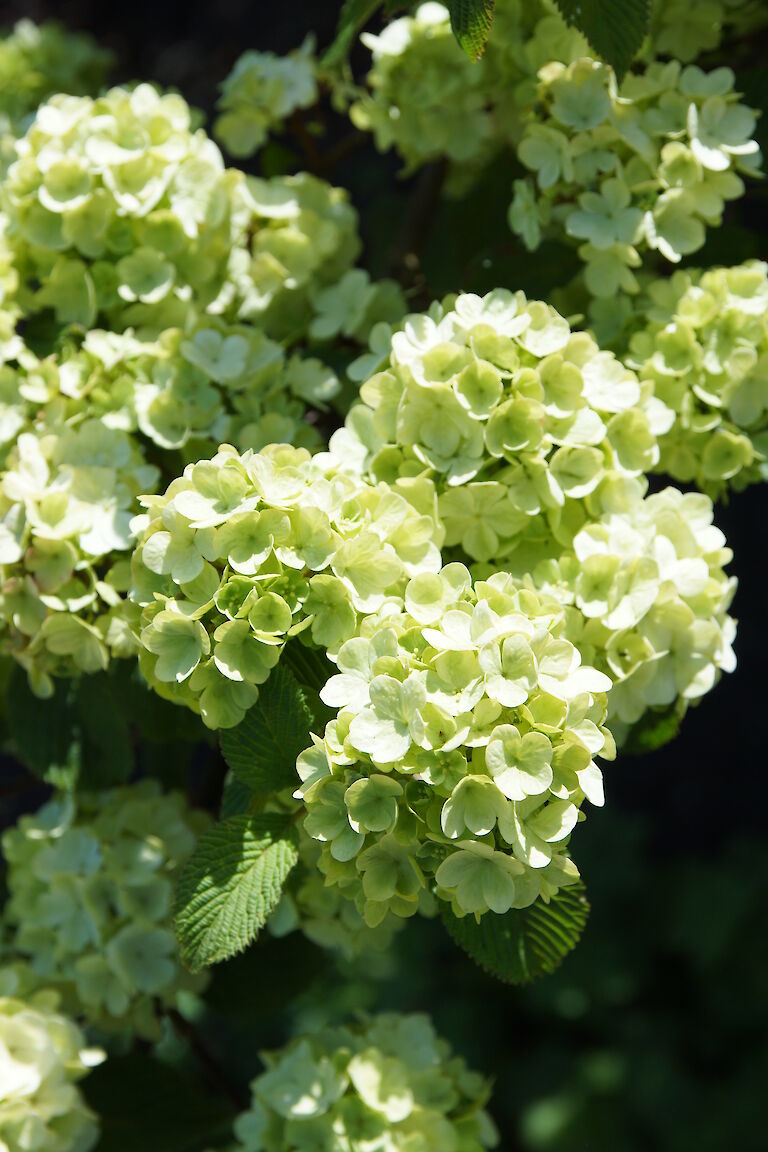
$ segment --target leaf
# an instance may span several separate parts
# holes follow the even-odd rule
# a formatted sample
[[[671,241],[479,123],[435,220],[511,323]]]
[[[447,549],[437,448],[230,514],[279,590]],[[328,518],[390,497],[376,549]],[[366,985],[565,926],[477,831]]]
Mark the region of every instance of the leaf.
[[[482,57],[492,26],[496,0],[447,0],[447,6],[450,13],[452,29],[457,40],[467,55],[475,62]]]
[[[589,907],[583,883],[579,882],[560,890],[546,905],[541,899],[525,909],[514,909],[503,915],[488,912],[477,922],[472,916],[456,917],[447,903],[441,906],[442,918],[449,935],[480,967],[503,982],[511,984],[525,984],[554,971],[578,942],[587,922]]]
[[[221,822],[201,837],[193,855],[184,868],[177,888],[175,921],[183,961],[194,972],[241,952],[250,944],[280,899],[283,884],[299,857],[288,820],[283,813],[252,815],[235,815]]]
[[[621,754],[638,756],[653,752],[665,745],[678,735],[682,719],[673,705],[661,710],[648,710],[641,719],[630,728],[620,747]]]
[[[296,758],[311,742],[312,714],[294,677],[288,669],[278,665],[260,690],[257,702],[235,728],[222,731],[220,739],[223,756],[238,779],[256,792],[273,792],[297,785]]]
[[[85,676],[73,681],[55,680],[53,696],[48,699],[40,699],[33,694],[23,671],[17,667],[9,680],[6,693],[6,712],[9,732],[19,757],[28,769],[54,786],[70,789],[76,786],[94,788],[108,787],[125,782],[133,771],[134,759],[128,723],[123,712],[121,695],[117,693],[110,677],[104,673]]]
[[[338,21],[335,39],[321,60],[322,66],[331,68],[340,64],[348,57],[358,32],[363,28],[382,5],[383,0],[344,0]]]
[[[247,812],[254,794],[252,790],[238,779],[230,769],[225,779],[220,808],[220,818],[224,820],[231,816],[242,814]]]
[[[650,0],[555,0],[566,22],[580,30],[598,55],[613,68],[620,82],[640,48],[648,32],[651,8]]]

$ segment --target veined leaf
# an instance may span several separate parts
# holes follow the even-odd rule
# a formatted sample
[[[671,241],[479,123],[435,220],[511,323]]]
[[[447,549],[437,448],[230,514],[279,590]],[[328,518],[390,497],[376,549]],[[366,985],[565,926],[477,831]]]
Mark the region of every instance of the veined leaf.
[[[285,880],[298,859],[297,849],[287,818],[281,814],[239,815],[223,820],[202,837],[181,875],[176,896],[176,928],[183,960],[193,972],[241,952],[251,943],[279,901]]]
[[[474,61],[478,61],[483,55],[493,21],[496,0],[447,0],[447,6],[450,12],[452,29],[457,40],[468,56]]]
[[[276,791],[297,785],[295,766],[296,758],[311,742],[312,714],[294,676],[288,669],[278,665],[260,690],[258,700],[238,726],[221,732],[221,747],[224,758],[236,777],[254,791],[262,793]]]
[[[613,68],[620,82],[631,62],[639,50],[648,31],[650,20],[650,0],[556,0],[557,6],[568,24],[576,27],[581,31],[597,54]]]
[[[554,971],[578,942],[586,924],[589,912],[584,885],[579,882],[560,890],[547,904],[540,900],[525,909],[514,909],[503,915],[488,912],[477,922],[472,916],[456,917],[447,903],[440,908],[445,927],[455,942],[483,969],[503,982],[511,984],[525,984]]]

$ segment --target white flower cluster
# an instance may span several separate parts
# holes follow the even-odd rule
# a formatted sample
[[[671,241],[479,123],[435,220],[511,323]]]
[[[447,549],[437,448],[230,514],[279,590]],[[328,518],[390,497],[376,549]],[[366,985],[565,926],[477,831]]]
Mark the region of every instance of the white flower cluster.
[[[380,480],[401,476],[431,478],[437,487],[439,517],[452,555],[481,562],[483,573],[502,566],[520,580],[533,571],[539,588],[556,593],[564,583],[563,603],[579,610],[569,614],[567,634],[587,661],[626,686],[609,694],[610,724],[636,719],[649,707],[677,702],[680,709],[712,687],[720,672],[734,666],[730,645],[735,627],[727,612],[735,584],[722,573],[730,558],[720,531],[711,527],[712,505],[674,491],[644,500],[645,473],[661,466],[658,438],[672,432],[674,396],[654,395],[654,379],[640,380],[584,333],[571,333],[566,321],[546,305],[498,290],[484,298],[459,296],[450,312],[435,307],[431,315],[406,318],[401,331],[390,336],[388,361],[361,389],[362,404],[351,410],[344,429],[334,435],[331,446],[338,459]],[[606,534],[606,544],[590,546],[591,533]],[[697,577],[687,584],[683,575],[691,561]],[[754,349],[745,348],[744,359],[755,365]],[[634,607],[613,611],[628,596]],[[760,298],[754,274],[748,283]],[[592,617],[603,617],[598,633]],[[665,625],[658,623],[670,603]],[[712,356],[728,346],[719,342]]]
[[[330,456],[312,458],[306,450],[277,445],[239,455],[233,447],[225,444],[211,460],[189,465],[164,495],[142,499],[149,513],[135,524],[140,539],[133,556],[132,600],[143,606],[141,667],[154,689],[199,711],[209,728],[235,726],[253,703],[288,638],[308,628],[313,641],[332,653],[357,632],[361,615],[378,611],[390,595],[400,593],[408,577],[440,567],[432,485],[408,481],[396,486],[376,485],[339,472]]]
[[[246,51],[238,60],[220,87],[221,94],[217,106],[221,113],[214,126],[214,133],[229,154],[238,158],[251,156],[262,146],[271,131],[280,126],[295,110],[309,107],[316,102],[318,95],[315,62],[313,58],[314,45],[310,37],[298,50],[283,56],[278,56],[270,52]]]
[[[2,189],[2,206],[8,218],[7,234],[20,274],[19,306],[26,316],[44,308],[53,310],[60,324],[77,323],[87,328],[99,321],[116,330],[148,323],[154,331],[183,322],[191,301],[203,306],[216,298],[225,279],[231,244],[231,188],[241,177],[234,171],[226,172],[218,149],[202,130],[192,131],[190,110],[180,95],[161,95],[144,83],[131,90],[116,87],[97,99],[57,95],[39,108],[33,124],[16,145],[18,159],[11,166]]]
[[[368,76],[369,91],[362,91],[350,110],[351,119],[358,128],[371,131],[380,150],[396,146],[409,168],[442,156],[461,163],[476,159],[490,140],[493,130],[492,121],[486,109],[487,98],[484,89],[484,73],[461,52],[452,33],[448,11],[443,5],[430,1],[418,7],[412,16],[403,16],[387,26],[379,36],[363,33],[362,41],[373,53],[373,66]]]
[[[228,325],[210,317],[187,330],[170,329],[153,341],[92,329],[81,342],[67,341],[60,354],[40,361],[19,343],[7,349],[16,359],[0,368],[0,442],[5,448],[4,470],[0,476],[0,618],[4,625],[3,644],[28,670],[35,689],[45,694],[51,691],[50,675],[68,675],[106,667],[110,655],[134,655],[136,646],[125,625],[128,554],[134,543],[130,525],[138,495],[155,490],[161,474],[148,456],[163,464],[167,481],[179,468],[176,448],[199,457],[227,438],[243,448],[259,448],[270,442],[291,442],[315,449],[322,444],[317,431],[303,419],[308,405],[324,409],[340,387],[334,373],[316,359],[287,356],[281,346],[250,325]]]
[[[756,174],[762,159],[754,135],[756,113],[739,102],[732,70],[723,67],[707,73],[696,66],[652,63],[642,72],[628,75],[619,88],[611,67],[584,57],[567,66],[555,62],[540,71],[537,98],[518,149],[519,160],[536,176],[516,182],[509,223],[531,249],[537,248],[543,232],[560,232],[579,241],[588,290],[595,296],[612,297],[617,291],[636,292],[639,286],[632,270],[640,265],[643,252],[651,249],[673,263],[703,246],[707,227],[720,224],[725,203],[742,195],[745,187],[738,173]]]
[[[467,293],[425,314],[406,316],[401,330],[376,349],[380,370],[361,386],[362,403],[351,410],[344,429],[333,435],[330,448],[341,466],[353,467],[380,480],[427,475],[435,479],[448,547],[459,546],[472,560],[505,563],[525,544],[547,548],[568,538],[570,521],[583,516],[582,503],[610,473],[634,476],[654,468],[660,456],[656,437],[670,426],[674,415],[610,353],[601,351],[588,334],[571,332],[568,322],[548,305],[505,290],[497,290],[482,298]]]
[[[670,279],[652,282],[634,320],[645,324],[631,339],[626,360],[644,380],[652,381],[655,394],[676,413],[674,425],[660,440],[661,456],[657,469],[684,483],[695,482],[698,487],[714,496],[768,479],[768,266],[755,260],[739,266],[698,271],[677,271]]]
[[[736,662],[731,645],[735,635],[735,621],[727,613],[736,588],[735,578],[726,576],[724,568],[733,557],[721,531],[713,525],[713,505],[705,495],[670,488],[644,497],[644,481],[607,482],[592,509],[595,518],[584,525],[558,560],[543,561],[525,582],[579,611],[569,611],[567,632],[584,658],[608,675],[614,684],[608,695],[608,724],[620,745],[628,729],[651,709],[674,708],[678,715],[712,689],[723,671],[733,671]]]
[[[253,1104],[234,1124],[239,1147],[249,1152],[313,1152],[320,1149],[368,1149],[372,1152],[478,1152],[498,1145],[494,1124],[483,1109],[490,1090],[481,1075],[470,1071],[437,1034],[427,1016],[385,1014],[347,1027],[333,1028],[298,1038],[278,1052],[263,1054],[266,1070],[252,1082]]]
[[[99,1133],[96,1119],[85,1103],[76,1082],[104,1058],[98,1049],[87,1048],[79,1027],[58,1012],[58,995],[47,991],[22,996],[14,971],[0,969],[0,1148],[5,1152],[87,1152],[96,1145]]]
[[[174,1005],[179,991],[199,986],[199,978],[191,977],[181,965],[171,922],[174,879],[190,853],[205,819],[189,811],[179,794],[162,795],[156,782],[147,780],[132,786],[90,795],[54,797],[36,815],[24,816],[2,838],[10,896],[4,912],[8,952],[28,957],[39,986],[56,988],[87,1020],[111,1027],[129,1027],[143,1035],[156,1037],[158,1007]]]
[[[320,699],[340,712],[297,762],[307,812],[303,830],[324,845],[319,867],[327,881],[355,899],[368,924],[375,927],[389,913],[405,918],[417,912],[434,883],[439,898],[451,901],[457,915],[499,913],[547,898],[579,876],[565,850],[585,799],[603,804],[602,775],[592,757],[614,755],[613,740],[603,724],[611,678],[582,663],[578,649],[564,637],[565,613],[555,600],[543,600],[502,572],[474,585],[465,566],[451,563],[438,573],[419,574],[406,585],[403,612],[392,604],[363,621],[359,635],[342,645],[336,657],[339,671],[323,688]]]

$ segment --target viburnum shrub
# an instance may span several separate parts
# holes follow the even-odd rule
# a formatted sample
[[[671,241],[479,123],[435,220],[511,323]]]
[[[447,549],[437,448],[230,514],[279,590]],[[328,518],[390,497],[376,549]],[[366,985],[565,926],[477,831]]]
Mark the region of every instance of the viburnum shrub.
[[[118,1130],[111,1093],[173,1099],[193,1120],[158,1122],[165,1152],[208,1146],[226,1152],[476,1152],[502,1145],[486,1109],[490,1083],[455,1055],[398,986],[378,1001],[369,978],[389,979],[394,951],[441,929],[489,974],[518,985],[552,971],[578,942],[589,908],[579,870],[579,825],[604,798],[613,760],[672,739],[686,712],[735,667],[732,557],[712,504],[768,476],[768,277],[746,228],[725,268],[710,257],[725,216],[761,176],[757,113],[728,62],[766,22],[765,7],[748,1],[639,5],[506,0],[341,6],[337,39],[318,55],[312,34],[283,56],[256,44],[235,62],[204,116],[178,93],[144,82],[107,86],[110,57],[87,36],[23,21],[0,42],[0,679],[12,812],[4,833],[0,949],[0,1152],[85,1152]],[[397,151],[414,189],[407,212],[372,195],[374,152]],[[487,254],[489,227],[512,258]],[[259,1031],[237,1017],[250,996]],[[423,257],[435,219],[441,252]],[[195,1061],[210,1092],[195,1089]],[[333,181],[348,171],[354,194]]]

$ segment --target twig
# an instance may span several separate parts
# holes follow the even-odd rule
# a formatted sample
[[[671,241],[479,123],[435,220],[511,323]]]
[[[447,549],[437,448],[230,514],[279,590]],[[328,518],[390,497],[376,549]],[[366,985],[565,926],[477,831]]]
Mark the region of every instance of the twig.
[[[225,1072],[205,1046],[197,1029],[177,1010],[173,1008],[168,1015],[179,1036],[185,1041],[198,1064],[207,1084],[215,1093],[225,1096],[238,1112],[246,1110],[250,1102],[248,1095],[230,1082]]]

